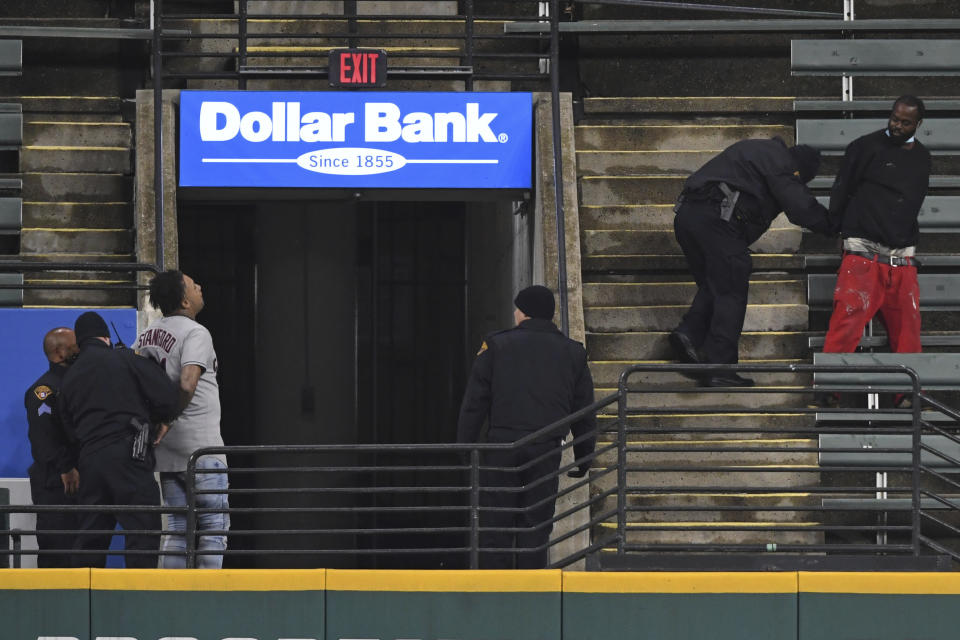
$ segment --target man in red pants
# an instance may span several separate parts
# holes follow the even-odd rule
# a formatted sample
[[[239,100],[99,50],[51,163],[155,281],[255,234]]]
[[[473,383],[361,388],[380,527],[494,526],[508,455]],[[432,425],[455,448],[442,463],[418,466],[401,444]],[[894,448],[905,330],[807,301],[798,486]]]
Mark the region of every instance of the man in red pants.
[[[831,193],[830,216],[840,226],[843,239],[843,256],[834,293],[833,308],[823,352],[854,352],[859,342],[865,325],[878,313],[886,328],[892,351],[900,353],[921,351],[919,297],[915,251],[919,235],[918,214],[928,189],[931,161],[929,152],[914,136],[924,114],[923,101],[913,96],[901,96],[894,104],[887,128],[858,138],[848,146]],[[835,405],[836,396],[818,393],[817,404]]]

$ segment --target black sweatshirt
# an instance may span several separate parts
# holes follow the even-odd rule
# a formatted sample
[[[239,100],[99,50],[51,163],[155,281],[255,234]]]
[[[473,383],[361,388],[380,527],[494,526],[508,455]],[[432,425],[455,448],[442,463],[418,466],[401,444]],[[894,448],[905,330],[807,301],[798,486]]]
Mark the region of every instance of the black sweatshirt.
[[[731,188],[741,192],[736,209],[738,221],[742,224],[746,242],[750,244],[757,240],[769,227],[782,210],[792,223],[826,235],[835,235],[835,228],[830,225],[826,208],[820,205],[799,176],[798,168],[785,143],[780,138],[743,140],[731,145],[688,178],[684,187],[684,195],[700,191],[722,181]]]
[[[890,139],[883,129],[856,139],[848,145],[841,167],[831,192],[830,215],[835,224],[840,226],[843,238],[855,237],[867,239],[894,248],[915,246],[919,237],[918,214],[928,189],[931,166],[930,152],[917,140],[911,149],[904,148]]]
[[[64,376],[59,397],[60,416],[68,436],[79,444],[81,458],[109,444],[132,435],[131,418],[137,418],[141,421],[162,421],[175,416],[179,400],[179,388],[154,361],[136,354],[130,349],[112,349],[95,338],[89,338],[80,345],[80,355]]]
[[[594,403],[594,390],[585,350],[581,344],[564,336],[550,320],[528,318],[513,328],[488,335],[474,363],[459,415],[457,441],[461,443],[477,442],[485,420],[489,418],[491,441],[507,442],[519,439]],[[596,426],[595,416],[591,413],[569,426],[575,437],[590,433]],[[593,435],[574,445],[575,456],[580,459],[594,451],[595,439]],[[557,433],[545,439],[561,439],[566,433]]]

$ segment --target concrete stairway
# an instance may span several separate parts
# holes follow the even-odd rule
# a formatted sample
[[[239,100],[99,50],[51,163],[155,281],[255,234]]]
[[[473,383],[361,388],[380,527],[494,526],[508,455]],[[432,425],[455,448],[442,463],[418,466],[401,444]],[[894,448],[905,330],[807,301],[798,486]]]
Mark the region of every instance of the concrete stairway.
[[[18,254],[8,257],[37,263],[102,262],[135,262],[132,191],[132,127],[122,116],[122,97],[140,85],[133,69],[146,69],[146,58],[135,58],[145,51],[143,43],[105,39],[41,37],[24,41],[24,69],[22,77],[0,79],[1,101],[21,103],[24,116],[23,143],[19,156],[19,173],[22,180],[23,220]],[[141,26],[133,3],[124,6],[105,0],[66,3],[40,1],[29,3],[14,0],[6,4],[0,24],[27,25],[55,29],[59,27],[112,28]],[[130,289],[25,289],[23,306],[58,307],[96,307],[133,306],[136,298]],[[131,275],[88,270],[24,271],[25,283],[74,287],[92,284],[133,283]]]
[[[636,98],[585,99],[585,116],[576,129],[581,221],[584,307],[588,350],[598,398],[615,391],[620,372],[630,364],[668,362],[671,357],[667,336],[691,302],[695,288],[673,234],[673,203],[686,176],[728,145],[742,138],[779,136],[789,143],[793,140],[792,117],[787,99],[691,99],[676,101]],[[788,373],[754,375],[763,392],[747,394],[697,392],[693,383],[677,374],[647,373],[632,376],[629,387],[653,392],[630,396],[628,485],[646,488],[630,498],[628,541],[639,544],[768,544],[817,543],[823,534],[806,530],[818,524],[801,512],[764,508],[808,505],[811,499],[802,489],[818,482],[816,453],[792,450],[813,447],[812,440],[788,430],[810,424],[807,416],[794,412],[808,400],[792,390],[810,383],[803,375]],[[804,233],[781,216],[754,249],[754,270],[741,350],[741,363],[798,363],[808,361],[806,289],[797,255]],[[616,460],[613,452],[600,459],[593,493],[602,491],[615,480],[601,471]],[[770,411],[764,417],[741,413],[745,407]],[[615,406],[600,421],[614,428]],[[615,525],[606,522],[594,535],[602,535]],[[783,432],[760,434],[761,426]],[[613,497],[596,511],[614,506]]]

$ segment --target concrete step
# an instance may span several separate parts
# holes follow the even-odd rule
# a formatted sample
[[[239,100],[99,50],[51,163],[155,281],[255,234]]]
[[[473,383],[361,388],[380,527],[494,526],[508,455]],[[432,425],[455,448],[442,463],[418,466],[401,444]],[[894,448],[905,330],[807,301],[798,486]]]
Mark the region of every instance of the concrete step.
[[[248,21],[248,34],[255,43],[261,43],[264,38],[295,37],[299,35],[348,34],[352,24],[357,35],[375,36],[391,32],[414,36],[435,35],[456,35],[464,33],[464,20],[444,19],[431,20],[400,18],[395,19],[362,17],[351,20],[344,18],[306,18],[293,16],[282,18],[255,18]],[[197,19],[164,20],[164,25],[172,29],[190,29],[193,33],[224,34],[236,33],[236,21],[228,19],[207,18]],[[474,34],[493,35],[502,35],[504,20],[485,19],[474,21]],[[358,46],[369,47],[365,39]]]
[[[763,466],[809,466],[818,464],[817,452],[803,449],[817,449],[817,439],[775,439],[675,441],[667,439],[657,441],[651,440],[630,440],[627,444],[627,464],[631,466],[668,466],[673,467],[694,466],[698,467]],[[600,467],[615,466],[617,462],[617,451],[609,451],[598,456],[594,464]]]
[[[618,385],[620,374],[628,367],[639,364],[671,364],[670,361],[663,360],[653,361],[619,360],[615,361],[590,361],[589,365],[594,383],[598,387],[613,388]],[[628,387],[632,389],[647,386],[686,386],[690,383],[688,379],[675,372],[650,371],[633,373],[628,380]],[[800,374],[791,372],[751,373],[744,374],[754,379],[759,386],[809,386],[812,382],[812,376],[808,374]],[[798,364],[805,362],[801,360],[742,360],[739,364]]]
[[[110,289],[105,288],[96,290],[56,289],[25,289],[24,294],[24,306],[46,306],[131,307],[136,307],[136,292],[132,290]],[[97,284],[106,286],[128,283],[123,280],[86,278],[82,279],[43,277],[37,277],[27,276],[24,284],[45,284],[56,285]]]
[[[99,173],[79,172],[71,173],[49,172],[30,172],[23,174],[23,187],[22,196],[25,201],[42,202],[132,202],[132,177],[117,173]]]
[[[757,114],[763,114],[780,112],[787,113],[793,112],[793,97],[741,97],[710,96],[706,97],[590,97],[584,99],[584,111],[590,117],[600,117],[610,115],[630,115],[634,117],[655,114],[688,114],[700,116],[711,114],[735,114],[756,119]]]
[[[23,223],[24,227],[108,229],[133,228],[133,204],[128,202],[28,202],[23,202]]]
[[[751,391],[745,391],[729,389],[705,389],[698,387],[694,381],[687,380],[684,384],[673,387],[645,387],[646,393],[631,393],[627,400],[627,410],[632,411],[645,412],[664,409],[682,412],[691,409],[718,411],[728,411],[746,408],[772,410],[788,410],[806,407],[812,399],[812,394],[799,392],[802,387],[753,387]],[[595,399],[598,401],[616,392],[616,387],[595,387]],[[612,411],[615,405],[610,405]]]
[[[597,307],[585,308],[584,313],[587,332],[604,333],[639,331],[668,331],[678,326],[689,305],[676,305]],[[744,331],[805,331],[808,326],[808,305],[792,304],[752,304],[747,307],[744,325]]]
[[[632,430],[629,437],[633,439],[662,439],[664,433],[670,433],[671,438],[694,440],[701,439],[787,437],[805,437],[804,431],[815,427],[815,415],[811,413],[800,413],[793,411],[767,413],[760,415],[735,411],[705,415],[692,415],[686,412],[646,414],[634,414],[627,416],[626,428]],[[616,405],[612,405],[598,413],[598,421],[604,433],[600,438],[603,443],[615,439],[617,427]]]
[[[31,118],[24,122],[24,146],[106,147],[131,147],[132,137],[130,125],[124,122],[72,122],[52,120],[43,120]]]
[[[132,153],[130,147],[92,147],[70,146],[25,146],[21,148],[20,159],[21,170],[28,172],[68,172],[83,171],[99,173],[109,173],[132,174]]]
[[[631,332],[587,333],[586,338],[588,354],[592,360],[666,360],[673,357],[667,338],[668,332],[650,332]],[[741,337],[740,352],[744,358],[757,359],[804,359],[809,357],[810,351],[807,342],[808,332],[799,331],[783,332],[774,332],[744,332]]]
[[[584,255],[631,255],[655,253],[673,254],[682,252],[672,229],[656,230],[645,229],[635,230],[619,229],[615,230],[582,230],[582,245],[581,250]],[[750,247],[755,253],[797,253],[804,233],[802,229],[789,223],[782,213],[774,222],[770,229],[756,242]]]
[[[588,205],[666,204],[674,203],[682,188],[684,182],[691,171],[683,174],[669,175],[597,176],[585,176],[580,178],[581,196],[581,203]]]
[[[627,544],[669,545],[674,544],[775,544],[779,545],[798,544],[809,545],[823,543],[823,532],[804,530],[808,527],[817,526],[815,522],[743,522],[730,521],[724,522],[699,523],[695,522],[651,523],[631,523],[627,532]],[[612,532],[613,526],[606,525],[598,528],[594,536],[601,536]],[[698,526],[696,531],[682,530],[683,527]]]
[[[704,151],[641,151],[637,150],[623,151],[578,151],[576,155],[578,176],[608,176],[644,174],[674,174],[679,172],[692,173],[719,153],[720,149]]]
[[[21,254],[63,253],[129,254],[134,250],[133,232],[128,229],[70,229],[24,228],[21,232],[21,241],[20,246]]]
[[[679,150],[717,153],[737,141],[749,138],[767,138],[778,136],[788,142],[795,138],[794,128],[782,125],[752,124],[728,124],[708,123],[702,124],[591,125],[578,125],[575,130],[577,151],[626,151],[649,150],[666,152]]]
[[[638,272],[666,274],[671,272],[689,274],[689,268],[683,255],[678,253],[670,255],[654,253],[650,254],[624,255],[594,255],[584,254],[581,259],[583,274],[629,274]],[[783,254],[759,254],[752,254],[754,277],[759,272],[800,272],[804,267],[804,256],[791,253]]]
[[[817,517],[815,512],[791,509],[816,508],[821,504],[819,496],[804,492],[788,492],[775,494],[746,492],[737,494],[703,492],[703,493],[627,494],[627,505],[634,509],[628,512],[629,522],[669,522],[673,521],[704,522],[807,522]],[[594,507],[594,513],[600,513],[617,507],[616,496],[610,496]],[[608,522],[616,521],[612,517]]]
[[[583,288],[583,303],[585,307],[624,306],[667,304],[691,304],[697,289],[696,284],[692,281],[678,282],[602,283],[584,283]],[[748,304],[806,304],[806,281],[800,278],[787,279],[763,280],[751,279],[748,297]]]
[[[710,473],[698,472],[630,471],[627,475],[627,481],[634,491],[645,490],[655,491],[664,487],[682,487],[684,491],[712,487],[727,489],[742,489],[746,492],[755,487],[782,487],[788,489],[818,486],[820,473],[813,467],[800,465],[794,468],[779,466],[780,471],[770,470],[758,465],[753,470],[718,470]],[[614,488],[616,481],[616,473],[601,474],[602,466],[590,470],[592,491],[601,492]]]
[[[657,205],[580,205],[579,212],[581,230],[673,230],[675,214],[673,210],[674,204],[660,204]]]

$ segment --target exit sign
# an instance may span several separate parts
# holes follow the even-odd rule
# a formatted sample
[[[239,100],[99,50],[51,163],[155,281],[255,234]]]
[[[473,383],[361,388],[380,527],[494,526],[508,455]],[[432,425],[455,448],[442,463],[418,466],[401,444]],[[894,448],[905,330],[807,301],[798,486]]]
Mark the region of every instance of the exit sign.
[[[332,50],[329,55],[329,82],[331,86],[349,88],[382,87],[386,86],[387,59],[386,51],[378,49],[361,49],[351,48]]]

